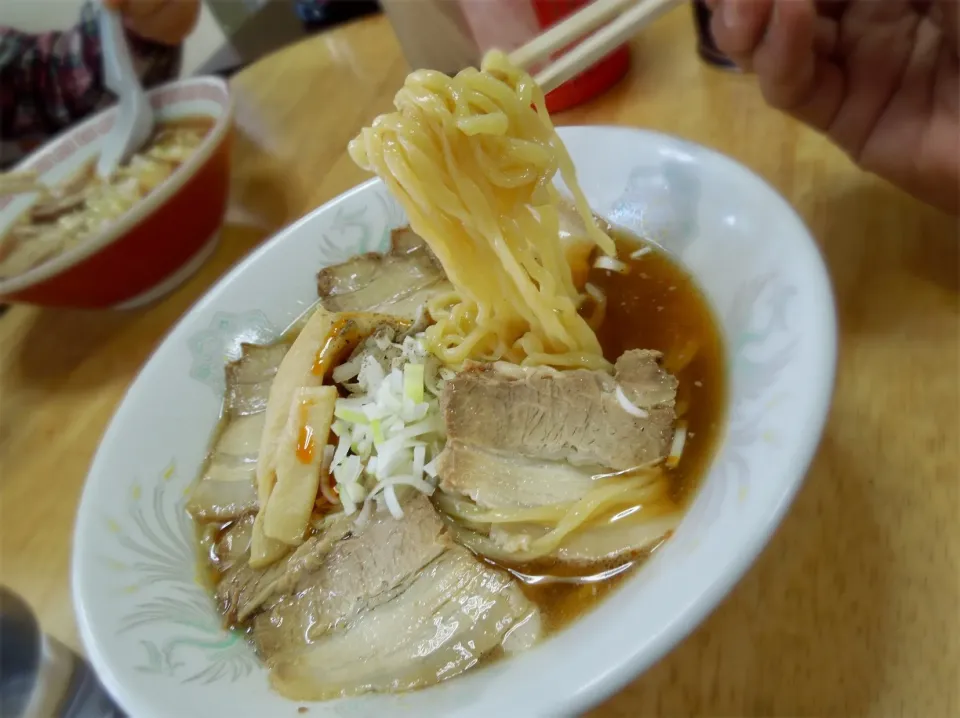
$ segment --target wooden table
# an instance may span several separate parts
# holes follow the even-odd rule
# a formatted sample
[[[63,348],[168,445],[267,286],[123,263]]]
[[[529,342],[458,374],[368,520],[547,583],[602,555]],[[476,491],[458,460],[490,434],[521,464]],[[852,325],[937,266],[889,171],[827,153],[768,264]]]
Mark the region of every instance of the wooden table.
[[[798,208],[822,246],[836,290],[842,339],[835,401],[822,446],[793,509],[758,562],[713,615],[658,665],[591,714],[595,716],[851,716],[949,718],[960,715],[960,422],[958,310],[958,236],[956,223],[856,169],[827,142],[794,122],[765,108],[751,79],[712,69],[697,61],[690,15],[685,7],[667,16],[635,42],[633,72],[627,80],[589,105],[556,117],[560,124],[607,123],[646,127],[671,132],[726,152],[763,175]],[[361,125],[388,107],[407,70],[386,20],[376,17],[294,45],[251,66],[235,77],[238,134],[234,155],[232,208],[214,259],[175,293],[149,308],[134,312],[99,314],[14,307],[0,321],[0,579],[32,603],[49,633],[78,647],[68,579],[72,524],[85,473],[112,412],[145,359],[180,315],[229,267],[271,233],[364,178],[345,154],[345,145]]]

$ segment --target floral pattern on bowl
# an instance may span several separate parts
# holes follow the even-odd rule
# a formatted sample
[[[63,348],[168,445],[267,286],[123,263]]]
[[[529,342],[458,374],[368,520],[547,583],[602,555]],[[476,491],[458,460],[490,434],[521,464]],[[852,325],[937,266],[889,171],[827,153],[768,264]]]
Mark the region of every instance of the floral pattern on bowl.
[[[132,484],[123,516],[105,518],[107,529],[117,537],[106,564],[121,582],[118,590],[131,596],[131,610],[120,617],[116,633],[134,637],[144,653],[133,668],[143,673],[190,682],[235,681],[251,674],[258,665],[256,657],[240,633],[224,629],[218,615],[210,610],[211,598],[196,571],[198,559],[194,526],[185,509],[185,492],[178,486],[176,466],[172,462],[152,483],[146,494],[140,483]],[[146,629],[158,625],[165,627],[162,636]]]
[[[206,329],[196,334],[188,340],[188,346],[193,358],[190,376],[211,388],[216,396],[222,398],[225,390],[225,379],[224,368],[226,364],[239,358],[242,344],[267,344],[277,339],[281,334],[270,322],[261,310],[253,310],[241,313],[217,312]]]
[[[721,599],[761,549],[795,494],[818,440],[830,399],[835,355],[835,322],[830,288],[816,246],[793,211],[757,177],[720,155],[662,135],[617,128],[569,128],[562,130],[589,201],[596,212],[629,229],[642,231],[674,254],[692,271],[715,310],[726,342],[730,381],[728,421],[715,461],[681,527],[655,556],[597,609],[531,651],[435,687],[401,696],[378,695],[310,705],[314,717],[553,715],[580,711],[642,671],[691,630]],[[74,592],[82,638],[103,682],[129,713],[146,718],[171,715],[295,716],[298,705],[272,692],[250,646],[221,627],[210,597],[198,580],[191,524],[184,511],[185,494],[201,465],[220,412],[224,364],[235,356],[241,341],[274,339],[315,301],[315,271],[360,252],[385,250],[391,229],[405,224],[403,213],[378,180],[355,188],[286,229],[233,270],[176,327],[134,383],[106,433],[88,478],[77,522],[73,572]]]

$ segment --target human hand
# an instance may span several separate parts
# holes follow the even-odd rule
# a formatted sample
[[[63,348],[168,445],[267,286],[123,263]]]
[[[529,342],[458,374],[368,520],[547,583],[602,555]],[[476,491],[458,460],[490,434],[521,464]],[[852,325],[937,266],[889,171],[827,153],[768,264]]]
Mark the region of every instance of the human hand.
[[[956,0],[706,0],[713,10],[712,31],[718,47],[745,70],[755,72],[766,101],[828,135],[863,168],[878,174],[921,199],[953,213],[960,211],[960,84],[958,80],[960,56],[960,2]]]
[[[105,6],[121,13],[126,29],[144,39],[171,46],[179,45],[190,33],[196,25],[200,10],[200,0],[104,0]]]

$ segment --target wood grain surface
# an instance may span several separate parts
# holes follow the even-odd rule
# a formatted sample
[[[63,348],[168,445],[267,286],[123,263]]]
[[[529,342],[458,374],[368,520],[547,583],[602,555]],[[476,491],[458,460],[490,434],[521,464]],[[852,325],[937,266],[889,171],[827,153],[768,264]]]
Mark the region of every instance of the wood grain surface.
[[[811,227],[826,257],[838,301],[841,341],[836,395],[823,443],[797,501],[762,556],[718,610],[656,666],[590,714],[594,718],[649,716],[846,716],[952,718],[960,714],[960,339],[957,220],[931,210],[859,170],[824,139],[765,107],[751,78],[706,67],[697,58],[690,8],[679,8],[635,40],[633,69],[627,79],[587,106],[556,116],[558,124],[619,124],[662,130],[718,149],[752,168],[785,195]],[[237,103],[231,208],[214,258],[176,292],[150,307],[131,312],[89,313],[14,307],[0,318],[0,580],[30,601],[47,632],[79,649],[68,583],[72,527],[85,473],[110,416],[146,358],[174,323],[230,266],[278,229],[365,178],[345,154],[345,145],[361,125],[388,107],[408,70],[386,20],[378,16],[304,41],[255,63],[231,80]]]

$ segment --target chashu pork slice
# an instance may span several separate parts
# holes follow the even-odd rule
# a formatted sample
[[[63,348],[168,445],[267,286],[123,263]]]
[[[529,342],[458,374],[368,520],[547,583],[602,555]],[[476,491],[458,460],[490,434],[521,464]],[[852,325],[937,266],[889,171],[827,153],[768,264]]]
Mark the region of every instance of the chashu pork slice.
[[[665,456],[669,450],[675,417],[676,379],[660,367],[658,352],[634,350],[625,352],[615,364],[615,374],[582,370],[560,372],[549,368],[523,368],[508,364],[472,365],[445,384],[442,401],[448,441],[436,464],[441,488],[445,493],[470,499],[480,509],[499,511],[574,504],[602,481],[619,481],[613,473],[648,464]],[[579,564],[590,564],[645,550],[678,526],[680,516],[679,512],[649,520],[625,520],[614,525],[594,527],[571,534],[550,557],[556,560]],[[509,522],[491,525],[488,535],[503,550],[520,555],[534,539],[547,532],[543,526]],[[641,417],[628,412],[616,395],[618,389]]]
[[[457,546],[444,552],[410,578],[394,595],[319,637],[314,643],[279,651],[269,659],[272,683],[283,695],[302,700],[321,700],[373,691],[404,691],[428,686],[457,675],[475,665],[486,654],[502,645],[508,651],[528,648],[539,632],[539,617],[536,609],[507,574],[478,561],[464,548]]]
[[[462,672],[497,646],[512,651],[530,646],[540,635],[539,613],[509,575],[477,560],[471,553],[453,543],[432,503],[420,494],[401,497],[404,517],[396,520],[387,510],[377,510],[360,529],[347,517],[328,518],[326,528],[297,549],[289,558],[261,570],[245,564],[234,566],[221,581],[217,593],[221,608],[232,621],[254,614],[252,636],[271,673],[272,682],[285,696],[306,700],[426,686]]]
[[[545,460],[476,447],[458,440],[449,440],[438,459],[437,470],[442,479],[441,487],[444,492],[465,495],[481,508],[496,509],[530,508],[576,501],[595,485],[594,475],[604,472],[601,467],[577,467],[565,462]]]
[[[256,465],[270,387],[279,365],[290,347],[287,342],[268,346],[245,344],[241,346],[241,358],[226,367],[226,393],[224,411],[224,423],[215,441],[199,481],[192,487],[186,508],[196,519],[223,521],[236,519],[257,509],[257,498],[255,485]]]
[[[223,575],[216,589],[215,596],[220,611],[225,617],[227,625],[246,621],[266,605],[270,605],[295,590],[301,579],[319,570],[334,547],[350,532],[353,521],[342,514],[331,517],[323,528],[282,560],[260,568],[252,567],[247,560],[235,561]],[[248,549],[252,539],[252,519],[247,544]],[[250,558],[248,551],[244,559]],[[221,543],[217,547],[220,551]]]
[[[258,617],[253,635],[263,655],[268,657],[297,637],[300,641],[318,636],[380,600],[385,599],[412,575],[452,545],[442,522],[428,499],[419,494],[404,503],[404,518],[397,520],[387,512],[378,512],[363,528],[343,537],[316,568],[299,576],[269,613]]]
[[[331,312],[377,312],[405,318],[414,318],[422,306],[438,294],[451,291],[452,287],[439,263],[422,238],[407,227],[391,232],[391,250],[385,254],[371,253],[355,256],[341,264],[325,268],[318,273],[317,286],[322,306]]]
[[[657,351],[633,350],[624,353],[616,363],[614,377],[602,371],[575,370],[562,372],[547,368],[526,369],[509,365],[473,365],[446,383],[441,400],[450,451],[456,453],[469,446],[480,452],[567,463],[591,471],[614,472],[639,467],[661,458],[669,451],[675,417],[676,379],[660,367]],[[445,489],[458,487],[459,492],[472,482],[453,469],[458,463],[450,457],[440,460],[452,470],[442,474]],[[616,395],[618,390],[643,416],[630,414]],[[458,464],[474,468],[477,460]]]

